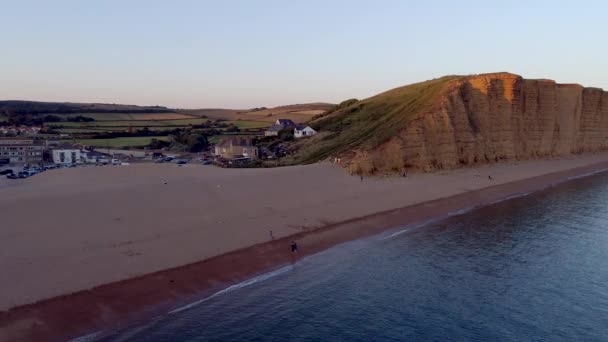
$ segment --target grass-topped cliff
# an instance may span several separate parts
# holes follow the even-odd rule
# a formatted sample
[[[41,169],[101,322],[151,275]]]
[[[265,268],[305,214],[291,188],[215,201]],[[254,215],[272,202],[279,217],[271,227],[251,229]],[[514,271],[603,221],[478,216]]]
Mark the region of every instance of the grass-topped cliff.
[[[351,172],[366,174],[402,172],[407,169],[427,170],[453,168],[467,165],[564,155],[608,149],[608,93],[599,88],[587,88],[574,84],[559,84],[550,80],[531,80],[509,73],[494,73],[469,76],[448,76],[391,90],[361,101],[348,100],[309,123],[321,133],[293,144],[295,154],[286,162],[310,163],[337,156]]]

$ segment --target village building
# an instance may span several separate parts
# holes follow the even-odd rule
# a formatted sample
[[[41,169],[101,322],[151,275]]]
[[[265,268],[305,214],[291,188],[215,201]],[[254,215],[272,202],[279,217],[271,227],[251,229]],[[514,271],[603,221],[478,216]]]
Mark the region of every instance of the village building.
[[[292,120],[288,119],[278,119],[275,121],[275,125],[283,126],[284,128],[295,127],[296,125]]]
[[[31,138],[25,137],[4,137],[0,139],[0,164],[41,164],[43,160],[44,144]]]
[[[268,137],[269,136],[278,136],[280,131],[284,130],[291,129],[297,125],[291,120],[289,119],[277,119],[274,124],[270,127],[264,132],[264,136]]]
[[[0,135],[19,136],[33,136],[37,135],[40,131],[42,127],[36,126],[3,126],[5,127],[0,127]]]
[[[53,163],[58,164],[76,164],[82,162],[81,150],[75,146],[69,143],[63,143],[58,146],[52,150],[52,157]]]
[[[317,131],[307,125],[297,125],[294,129],[294,137],[296,138],[300,138],[310,136],[317,134]]]
[[[268,129],[264,131],[264,135],[265,137],[274,136],[278,136],[279,132],[284,129],[282,126],[277,125],[273,125],[268,128]]]
[[[254,146],[252,140],[248,138],[235,137],[237,138],[229,138],[223,140],[215,146],[215,155],[220,157],[224,159],[228,159],[247,158],[254,160],[258,159],[258,148]]]
[[[111,162],[112,158],[112,156],[108,154],[90,150],[81,150],[81,157],[83,162],[88,163],[99,163],[106,164]]]

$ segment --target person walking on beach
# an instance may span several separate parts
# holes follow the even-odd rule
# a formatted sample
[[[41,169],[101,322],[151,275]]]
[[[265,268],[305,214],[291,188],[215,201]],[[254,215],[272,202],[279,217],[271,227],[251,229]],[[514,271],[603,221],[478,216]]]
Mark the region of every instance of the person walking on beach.
[[[291,244],[291,252],[295,254],[298,250],[298,246],[295,241],[292,241]]]
[[[361,174],[360,179],[360,181],[363,182],[363,177]]]

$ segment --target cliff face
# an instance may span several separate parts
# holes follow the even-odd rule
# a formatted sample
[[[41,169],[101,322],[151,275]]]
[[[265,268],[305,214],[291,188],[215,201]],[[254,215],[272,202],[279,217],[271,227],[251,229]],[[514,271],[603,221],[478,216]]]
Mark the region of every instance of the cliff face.
[[[456,78],[448,82],[431,110],[418,114],[394,136],[387,141],[373,148],[354,149],[343,154],[352,171],[367,174],[379,172],[393,172],[408,168],[427,170],[459,167],[466,165],[574,154],[608,149],[608,92],[595,88],[585,88],[579,85],[561,84],[548,80],[530,80],[508,73],[498,73]]]

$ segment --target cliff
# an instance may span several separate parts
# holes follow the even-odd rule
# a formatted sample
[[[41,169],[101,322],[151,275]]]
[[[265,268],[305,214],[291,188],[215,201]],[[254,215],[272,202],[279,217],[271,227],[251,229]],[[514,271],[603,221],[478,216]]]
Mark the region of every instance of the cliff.
[[[405,169],[427,170],[453,168],[467,165],[575,154],[608,149],[608,93],[599,88],[587,88],[574,84],[559,84],[550,80],[533,80],[509,73],[496,73],[471,76],[452,76],[398,88],[362,101],[358,101],[316,120],[311,123],[325,133],[300,151],[297,158],[305,162],[315,158],[339,157],[344,165],[356,173],[398,172]]]

